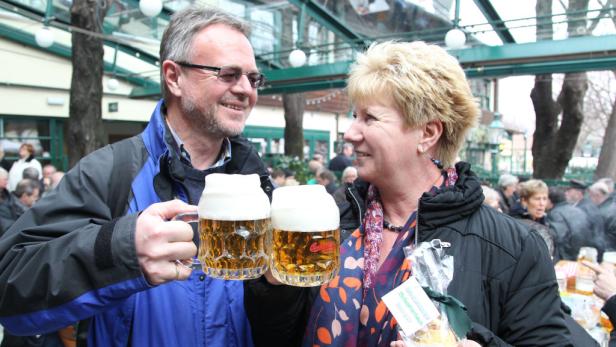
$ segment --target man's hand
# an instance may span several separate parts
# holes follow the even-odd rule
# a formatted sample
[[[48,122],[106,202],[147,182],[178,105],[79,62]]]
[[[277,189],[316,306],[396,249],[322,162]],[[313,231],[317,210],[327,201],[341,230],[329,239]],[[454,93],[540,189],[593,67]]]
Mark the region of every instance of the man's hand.
[[[594,292],[597,296],[606,301],[611,297],[616,294],[616,277],[614,274],[614,269],[612,265],[608,265],[600,266],[591,262],[583,261],[582,263],[586,266],[593,270],[597,275],[595,281]]]
[[[197,207],[177,200],[153,204],[143,211],[136,221],[135,244],[139,265],[147,281],[154,286],[174,280],[183,280],[189,277],[192,271],[191,269],[176,263],[176,260],[190,259],[197,254],[197,248],[193,241],[193,229],[188,223],[180,221],[168,221],[180,213],[195,212]]]

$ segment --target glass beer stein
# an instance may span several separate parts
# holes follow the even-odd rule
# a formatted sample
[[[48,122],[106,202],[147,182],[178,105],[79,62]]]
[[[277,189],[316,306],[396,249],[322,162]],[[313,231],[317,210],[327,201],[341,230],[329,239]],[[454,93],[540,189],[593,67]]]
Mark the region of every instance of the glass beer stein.
[[[273,234],[272,256],[270,262],[270,268],[273,276],[281,282],[289,285],[306,287],[320,285],[329,281],[339,273],[340,252],[339,211],[332,196],[320,185],[283,186],[274,190],[271,210]]]
[[[264,274],[268,267],[271,244],[270,200],[260,187],[260,180],[257,174],[248,175],[224,174],[215,173],[205,177],[205,187],[199,202],[198,209],[199,225],[198,229],[200,241],[198,253],[198,259],[204,272],[211,277],[229,280],[241,280],[257,278]]]

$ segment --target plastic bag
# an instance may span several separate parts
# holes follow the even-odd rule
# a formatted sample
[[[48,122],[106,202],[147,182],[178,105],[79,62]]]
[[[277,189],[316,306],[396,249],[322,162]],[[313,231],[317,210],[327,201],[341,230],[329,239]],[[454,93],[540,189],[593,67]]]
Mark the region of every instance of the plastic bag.
[[[424,289],[438,308],[440,313],[440,317],[432,321],[425,327],[416,332],[411,336],[405,335],[403,331],[399,332],[407,346],[427,347],[430,346],[456,346],[459,339],[451,328],[446,309],[446,305],[439,302],[433,298],[439,297],[441,301],[452,299],[461,305],[458,301],[452,298],[447,295],[447,288],[453,277],[454,268],[453,257],[446,254],[444,248],[451,246],[447,243],[443,242],[439,239],[435,239],[428,242],[422,242],[415,247],[410,245],[404,249],[406,258],[411,261],[412,275]]]

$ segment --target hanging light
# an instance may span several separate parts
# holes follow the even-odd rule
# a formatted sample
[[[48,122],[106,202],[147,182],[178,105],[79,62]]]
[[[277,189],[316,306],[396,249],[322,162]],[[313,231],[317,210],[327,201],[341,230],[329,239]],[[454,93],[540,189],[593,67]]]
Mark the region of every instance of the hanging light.
[[[43,48],[47,48],[54,44],[54,35],[52,31],[46,26],[44,26],[36,32],[35,37],[36,44]]]
[[[108,89],[111,91],[115,91],[119,86],[119,82],[115,77],[111,77],[113,78],[108,79],[107,84]]]
[[[453,49],[459,49],[463,47],[464,47],[466,40],[466,36],[464,32],[458,28],[453,28],[446,33],[445,39],[445,43],[448,48]]]
[[[155,17],[159,15],[162,10],[163,5],[161,0],[140,0],[139,3],[139,7],[141,11],[145,16],[150,17]]]
[[[299,49],[294,49],[289,55],[289,63],[290,63],[292,67],[299,67],[303,66],[306,62],[307,58],[305,53],[304,51]]]

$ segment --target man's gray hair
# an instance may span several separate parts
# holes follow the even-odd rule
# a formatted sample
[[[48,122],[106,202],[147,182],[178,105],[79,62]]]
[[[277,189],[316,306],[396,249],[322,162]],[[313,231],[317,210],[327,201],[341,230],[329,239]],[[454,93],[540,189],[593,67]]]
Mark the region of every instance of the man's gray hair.
[[[8,173],[4,168],[0,167],[0,178],[8,178]]]
[[[13,193],[13,194],[19,198],[21,198],[24,194],[29,196],[33,195],[35,190],[39,190],[39,194],[40,192],[40,186],[38,182],[34,180],[25,178],[27,179],[22,179],[17,185]]]
[[[163,74],[162,63],[166,60],[191,62],[192,44],[195,35],[208,26],[215,24],[224,24],[242,33],[248,38],[250,31],[248,23],[220,9],[213,7],[191,6],[174,13],[162,37],[159,54],[160,56],[161,89],[164,100],[167,100],[168,95]]]
[[[500,176],[498,181],[498,185],[500,188],[504,188],[514,184],[517,184],[519,181],[517,177],[510,174],[504,174]]]
[[[603,177],[605,178],[601,178],[596,182],[601,182],[605,184],[608,188],[608,192],[611,193],[614,191],[614,181],[613,179],[608,177]]]

